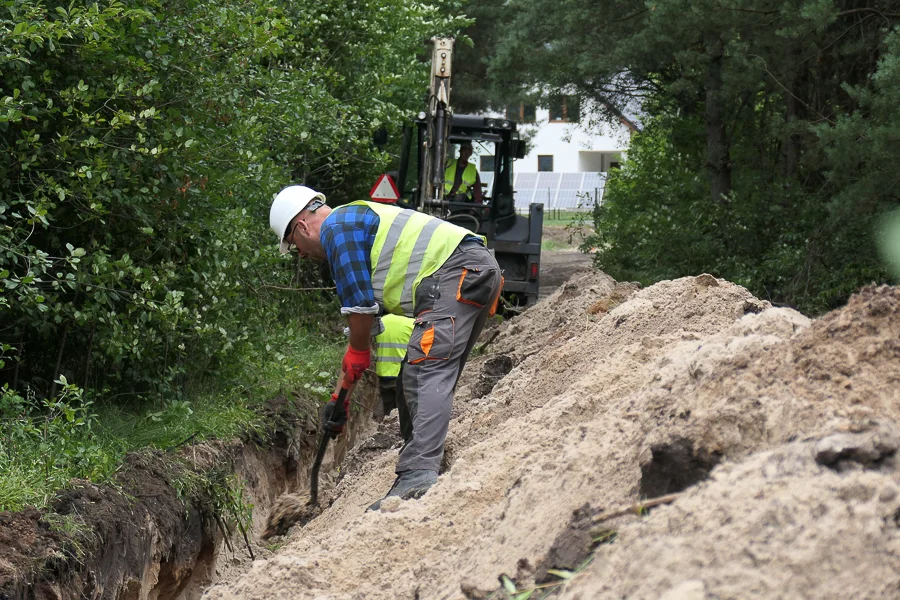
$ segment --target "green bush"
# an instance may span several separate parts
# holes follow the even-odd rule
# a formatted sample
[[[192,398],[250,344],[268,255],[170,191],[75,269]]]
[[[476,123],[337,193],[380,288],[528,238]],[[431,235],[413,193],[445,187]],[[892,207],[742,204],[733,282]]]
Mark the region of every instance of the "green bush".
[[[443,16],[434,5],[396,0],[320,1],[246,0],[108,1],[89,3],[20,0],[0,4],[0,418],[0,510],[45,504],[48,496],[72,477],[102,479],[112,473],[124,453],[148,445],[169,450],[188,438],[229,437],[259,426],[262,403],[277,392],[304,386],[325,398],[344,342],[334,322],[339,310],[326,275],[279,253],[267,221],[270,199],[286,184],[304,182],[325,192],[333,204],[359,199],[392,158],[371,143],[372,132],[386,126],[392,132],[421,108],[429,68],[417,58],[428,36],[450,32],[467,21]]]
[[[59,396],[52,399],[40,399],[32,393],[22,396],[13,391],[5,384],[0,392],[0,421],[4,425],[0,441],[0,510],[20,507],[27,503],[42,504],[49,493],[66,485],[72,477],[87,479],[105,476],[113,466],[113,458],[97,439],[95,431],[97,416],[93,411],[90,401],[86,401],[81,390],[61,377],[58,383],[61,388]]]
[[[288,327],[266,331],[267,354],[250,354],[225,378],[192,381],[185,392],[186,400],[174,398],[128,402],[123,398],[108,398],[93,402],[87,399],[83,391],[63,378],[58,381],[59,395],[52,400],[40,397],[33,392],[20,394],[5,386],[0,389],[0,510],[18,510],[29,504],[44,508],[57,490],[67,487],[72,478],[106,481],[113,477],[125,454],[149,447],[171,452],[186,444],[211,438],[228,439],[247,434],[263,439],[274,424],[266,421],[266,404],[271,399],[294,390],[307,390],[303,397],[324,401],[329,397],[344,346],[343,337]],[[318,413],[319,405],[297,405],[298,410],[314,418]]]
[[[596,264],[617,279],[636,280],[648,285],[661,280],[708,272],[746,286],[757,296],[813,314],[839,307],[855,290],[873,281],[888,281],[888,275],[876,247],[878,227],[891,202],[872,193],[859,193],[859,178],[853,186],[827,194],[817,194],[753,169],[748,156],[746,168],[736,155],[734,185],[727,202],[710,203],[708,182],[700,165],[704,163],[703,146],[695,141],[702,135],[702,122],[664,117],[649,119],[644,130],[633,135],[628,162],[609,176],[602,205],[594,209],[595,234],[587,239],[581,248],[596,251]]]
[[[816,0],[723,3],[703,0],[621,0],[599,10],[594,3],[521,0],[510,6],[509,19],[490,62],[490,76],[549,105],[561,96],[576,97],[582,107],[581,124],[592,129],[629,122],[644,130],[633,134],[623,169],[612,172],[602,208],[597,213],[598,262],[613,276],[651,282],[705,271],[743,284],[760,297],[815,313],[839,306],[862,284],[891,281],[877,251],[875,239],[884,215],[900,203],[896,163],[900,133],[900,1],[890,0],[875,6]]]
[[[292,289],[329,286],[321,282],[305,286],[290,258],[278,257],[266,214],[272,195],[288,183],[302,181],[322,189],[336,202],[358,199],[390,157],[371,144],[371,132],[383,126],[394,128],[419,107],[428,68],[415,59],[425,37],[454,26],[428,5],[391,0],[295,2],[245,1],[106,2],[83,5],[25,0],[0,6],[0,143],[4,149],[0,163],[0,342],[8,346],[0,377],[15,393],[56,397],[60,373],[94,396],[132,395],[140,397],[181,395],[190,381],[229,373],[249,353],[266,352],[263,332],[268,323],[317,322],[307,317],[334,308],[327,296]]]

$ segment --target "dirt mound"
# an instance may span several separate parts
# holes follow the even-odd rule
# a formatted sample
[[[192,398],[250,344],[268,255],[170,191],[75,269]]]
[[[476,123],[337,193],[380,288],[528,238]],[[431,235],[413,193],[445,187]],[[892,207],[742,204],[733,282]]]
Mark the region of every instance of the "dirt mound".
[[[503,326],[495,342],[466,368],[448,438],[449,467],[423,499],[398,503],[376,514],[363,511],[391,485],[396,448],[377,455],[341,480],[334,505],[310,524],[274,559],[258,562],[239,582],[210,591],[209,598],[480,598],[501,590],[499,580],[525,591],[564,567],[570,575],[560,592],[567,598],[863,597],[895,598],[898,581],[900,486],[893,456],[900,443],[895,423],[900,422],[900,289],[866,288],[844,308],[813,322],[793,310],[771,307],[740,287],[708,275],[663,282],[642,290],[596,273],[575,278],[546,300]],[[646,517],[624,516],[586,527],[596,515],[635,503],[640,497],[681,492],[670,506],[653,508]],[[482,397],[479,381],[495,376],[500,355],[512,361],[512,368]],[[579,564],[577,548],[587,555],[596,546],[593,562]]]
[[[710,479],[668,507],[657,508],[650,517],[620,526],[615,544],[600,546],[590,567],[569,586],[562,598],[659,598],[688,600],[710,598],[896,598],[900,587],[900,536],[897,529],[900,510],[896,464],[884,464],[876,471],[859,468],[843,474],[824,467],[815,461],[814,442],[786,444],[716,470]]]

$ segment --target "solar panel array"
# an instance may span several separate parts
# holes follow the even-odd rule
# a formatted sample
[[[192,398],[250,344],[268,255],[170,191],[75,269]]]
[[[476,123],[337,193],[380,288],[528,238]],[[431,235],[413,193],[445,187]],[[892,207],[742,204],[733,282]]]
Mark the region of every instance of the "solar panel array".
[[[596,202],[601,202],[606,179],[606,173],[586,172],[569,173],[549,172],[520,172],[514,174],[515,205],[517,210],[526,212],[530,203],[543,203],[545,209],[590,210]],[[492,190],[494,172],[479,173],[482,181],[487,184],[487,190]]]

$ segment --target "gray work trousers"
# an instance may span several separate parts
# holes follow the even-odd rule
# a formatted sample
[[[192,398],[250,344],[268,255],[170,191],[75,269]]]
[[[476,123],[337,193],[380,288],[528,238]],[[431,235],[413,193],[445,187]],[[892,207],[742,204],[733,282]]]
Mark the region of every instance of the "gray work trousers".
[[[397,394],[398,411],[405,440],[396,468],[397,473],[421,469],[439,471],[450,419],[454,390],[466,361],[482,330],[500,290],[501,276],[497,262],[487,249],[477,241],[464,241],[433,275],[422,280],[416,291],[416,319],[399,381],[402,385]]]

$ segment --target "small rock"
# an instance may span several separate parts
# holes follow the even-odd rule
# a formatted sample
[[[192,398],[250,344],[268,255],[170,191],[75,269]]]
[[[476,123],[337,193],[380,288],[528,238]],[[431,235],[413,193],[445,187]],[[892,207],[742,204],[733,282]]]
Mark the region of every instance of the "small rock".
[[[744,301],[742,308],[743,314],[751,314],[749,313],[757,314],[763,312],[767,308],[766,303],[755,298],[753,298]]]
[[[460,587],[461,592],[467,599],[474,600],[482,600],[488,598],[491,590],[485,590],[479,587],[475,580],[467,579],[461,582]]]
[[[897,487],[891,484],[887,484],[881,491],[879,495],[879,501],[884,502],[890,502],[897,498],[898,492]]]
[[[847,460],[859,463],[864,466],[868,466],[887,456],[895,454],[900,445],[900,435],[893,426],[879,425],[868,431],[860,433],[837,433],[821,439],[815,446],[815,458],[818,463],[827,466],[835,465],[839,460]]]
[[[718,287],[719,284],[715,277],[709,274],[703,274],[699,275],[694,278],[695,283],[701,286],[708,287]]]
[[[670,589],[660,596],[660,600],[704,600],[706,597],[705,583],[701,580],[685,580]]]
[[[380,507],[383,512],[392,513],[397,511],[402,503],[401,497],[396,496],[390,496],[381,501]]]

